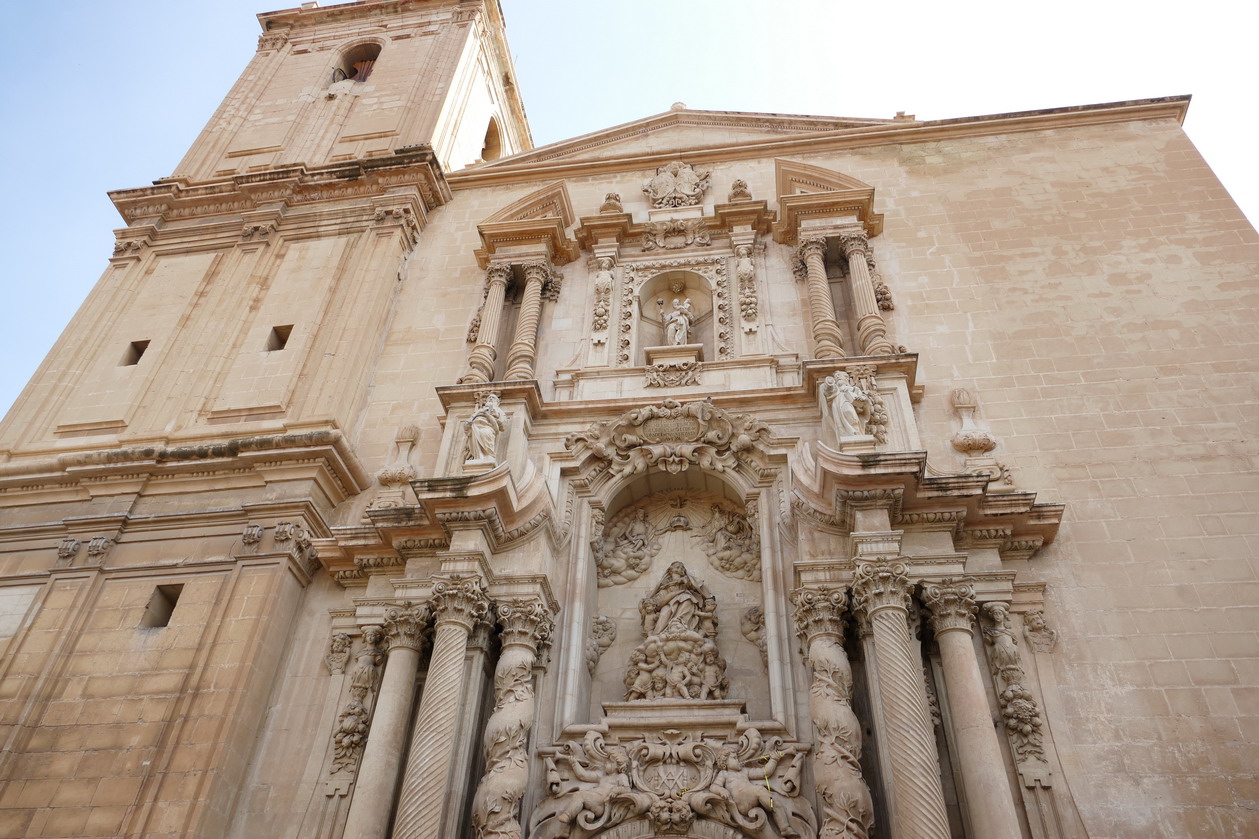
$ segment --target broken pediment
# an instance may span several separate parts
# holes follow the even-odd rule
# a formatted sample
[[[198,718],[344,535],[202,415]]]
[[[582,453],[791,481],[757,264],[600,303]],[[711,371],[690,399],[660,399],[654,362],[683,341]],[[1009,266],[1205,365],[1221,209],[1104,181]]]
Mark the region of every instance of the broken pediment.
[[[576,220],[566,185],[563,181],[557,181],[528,194],[490,216],[477,227],[484,246],[476,252],[482,268],[501,251],[511,252],[522,247],[536,246],[540,253],[556,264],[564,264],[576,257],[577,245],[564,233]]]

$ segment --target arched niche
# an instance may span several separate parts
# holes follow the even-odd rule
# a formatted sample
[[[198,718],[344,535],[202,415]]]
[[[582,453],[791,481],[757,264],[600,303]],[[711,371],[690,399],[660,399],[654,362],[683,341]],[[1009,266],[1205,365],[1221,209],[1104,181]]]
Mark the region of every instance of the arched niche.
[[[600,656],[591,676],[590,718],[599,719],[603,703],[625,701],[631,657],[644,639],[640,602],[652,592],[673,562],[681,562],[693,578],[702,583],[716,600],[716,645],[725,662],[726,699],[743,701],[753,718],[771,717],[766,663],[757,642],[744,634],[749,610],[762,606],[762,552],[759,534],[747,515],[745,494],[722,474],[690,468],[675,474],[659,470],[637,475],[613,490],[605,509],[602,532],[592,541],[591,556],[595,569],[591,614],[608,618],[616,628],[615,637]]]
[[[689,299],[693,316],[688,343],[703,345],[702,357],[710,360],[716,358],[714,321],[713,290],[707,278],[698,273],[683,269],[674,269],[657,273],[642,283],[637,297],[638,315],[638,345],[640,349],[638,363],[647,364],[646,348],[667,345],[665,317],[673,310],[675,301],[684,302]]]

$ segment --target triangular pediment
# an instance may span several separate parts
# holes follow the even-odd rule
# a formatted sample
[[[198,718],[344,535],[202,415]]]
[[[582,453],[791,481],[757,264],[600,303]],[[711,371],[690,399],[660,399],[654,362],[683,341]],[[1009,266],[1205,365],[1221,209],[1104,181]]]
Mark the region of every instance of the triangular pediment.
[[[893,122],[889,120],[698,110],[673,110],[537,148],[475,168],[481,170],[535,163],[594,161],[629,156],[667,154],[803,135],[861,129]]]
[[[529,222],[548,217],[559,218],[562,222],[562,229],[573,225],[575,217],[567,189],[563,181],[556,181],[521,198],[487,218],[482,224],[506,222]]]
[[[776,158],[775,168],[776,195],[780,197],[794,195],[850,190],[871,190],[871,186],[851,176],[832,170],[799,162]]]

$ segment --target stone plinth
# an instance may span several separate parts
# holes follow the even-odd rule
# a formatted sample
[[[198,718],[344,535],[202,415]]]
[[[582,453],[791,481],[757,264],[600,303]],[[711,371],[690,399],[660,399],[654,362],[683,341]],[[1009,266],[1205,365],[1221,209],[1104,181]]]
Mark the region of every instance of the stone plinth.
[[[703,360],[703,344],[692,344],[646,347],[645,351],[648,365],[665,364],[671,366],[679,366],[685,363],[696,363]]]

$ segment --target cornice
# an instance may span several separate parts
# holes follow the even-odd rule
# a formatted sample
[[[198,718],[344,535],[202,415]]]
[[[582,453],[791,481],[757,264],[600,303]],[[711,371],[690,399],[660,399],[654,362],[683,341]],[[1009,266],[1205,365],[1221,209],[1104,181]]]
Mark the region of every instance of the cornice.
[[[1187,95],[931,121],[885,121],[848,128],[799,133],[787,137],[695,146],[681,149],[566,162],[561,160],[517,161],[520,155],[451,173],[447,177],[452,191],[545,179],[582,177],[606,173],[651,169],[681,157],[704,163],[775,156],[798,155],[889,145],[934,142],[945,140],[1093,126],[1117,123],[1173,119],[1182,124],[1191,98]],[[635,128],[625,134],[627,138],[659,126],[628,124]],[[546,147],[527,153],[535,157]]]

